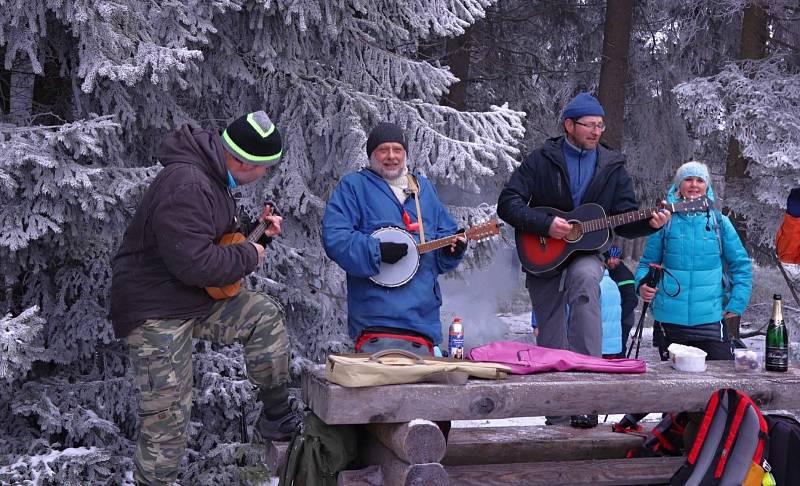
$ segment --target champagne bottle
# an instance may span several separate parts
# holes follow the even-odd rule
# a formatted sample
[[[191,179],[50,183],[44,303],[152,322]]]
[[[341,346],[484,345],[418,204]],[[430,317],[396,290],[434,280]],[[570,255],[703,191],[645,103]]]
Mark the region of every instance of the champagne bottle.
[[[789,353],[788,347],[789,341],[788,331],[782,317],[781,299],[781,295],[775,294],[773,297],[773,312],[767,329],[766,340],[765,366],[766,370],[771,371],[784,372],[788,371]]]

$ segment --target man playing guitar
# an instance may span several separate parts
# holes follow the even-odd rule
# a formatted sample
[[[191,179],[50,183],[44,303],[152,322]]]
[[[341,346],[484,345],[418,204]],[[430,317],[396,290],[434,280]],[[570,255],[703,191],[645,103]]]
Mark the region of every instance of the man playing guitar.
[[[369,167],[343,177],[329,199],[323,219],[323,241],[326,254],[347,272],[348,332],[355,341],[356,351],[373,353],[384,349],[397,348],[433,355],[442,338],[440,317],[441,295],[437,275],[453,270],[459,263],[467,246],[466,239],[460,236],[443,248],[419,255],[418,268],[408,281],[389,286],[379,285],[375,278],[381,271],[381,267],[399,265],[412,249],[409,242],[382,241],[372,235],[376,230],[392,227],[403,229],[419,244],[424,239],[435,239],[457,234],[457,226],[439,199],[431,182],[418,174],[411,175],[406,165],[407,137],[400,127],[391,123],[381,123],[370,132],[367,142]]]
[[[531,153],[515,171],[499,196],[498,215],[517,230],[555,239],[566,239],[574,227],[565,219],[533,207],[546,206],[568,212],[584,203],[596,203],[611,215],[638,209],[631,179],[626,169],[624,155],[599,144],[604,127],[604,111],[598,100],[588,93],[580,93],[564,107],[562,119],[566,136],[546,140],[543,146]],[[539,325],[538,345],[551,348],[566,349],[589,355],[601,356],[602,332],[598,289],[603,273],[602,257],[597,252],[571,257],[555,274],[541,275],[526,274],[526,282]],[[669,211],[653,212],[649,219],[618,226],[617,231],[623,237],[632,238],[649,235],[663,226],[671,217]],[[592,426],[597,424],[597,417],[573,417],[574,426]]]

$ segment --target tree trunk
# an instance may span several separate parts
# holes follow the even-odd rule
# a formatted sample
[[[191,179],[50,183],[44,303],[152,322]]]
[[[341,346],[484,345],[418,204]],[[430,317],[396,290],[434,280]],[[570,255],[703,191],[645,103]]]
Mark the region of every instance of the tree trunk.
[[[740,41],[740,51],[739,56],[740,60],[752,60],[764,58],[766,52],[767,30],[768,17],[764,9],[753,4],[744,9]],[[739,141],[732,135],[729,139],[725,173],[725,191],[743,193],[750,185],[749,176],[747,172],[748,161],[742,155]],[[748,240],[744,214],[735,211],[728,207],[722,209],[730,218],[742,242],[746,245]],[[738,323],[730,331],[733,335],[738,336],[740,332]]]
[[[470,59],[469,42],[471,34],[471,28],[468,28],[463,35],[457,37],[448,39],[446,43],[446,61],[449,66],[451,71],[459,80],[459,81],[449,87],[449,93],[443,96],[441,102],[443,105],[451,107],[461,111],[465,110],[465,105],[467,85],[466,81],[469,75]]]
[[[14,61],[10,77],[10,86],[9,113],[14,120],[23,123],[27,122],[30,118],[32,114],[32,106],[35,76],[31,62],[27,55],[18,58]]]
[[[605,121],[607,128],[603,136],[605,143],[614,148],[619,149],[622,145],[624,129],[625,94],[628,78],[630,41],[634,0],[608,0],[606,10],[604,25],[604,35],[599,88],[599,100],[603,106],[606,114]]]
[[[766,11],[760,7],[752,5],[745,8],[743,16],[740,41],[740,51],[739,56],[740,60],[753,60],[763,58],[766,53],[767,30],[768,20]],[[747,172],[748,162],[742,155],[739,141],[732,135],[729,139],[725,173],[725,191],[743,191],[749,184],[749,176]],[[744,224],[744,216],[734,211],[730,211],[731,218],[743,242],[747,242],[747,236]]]
[[[750,5],[744,11],[741,33],[739,59],[744,60],[752,60],[764,58],[766,51],[767,29],[767,15],[763,8]],[[742,156],[738,141],[732,136],[729,140],[725,174],[726,186],[741,184],[748,176],[746,171],[748,162]]]

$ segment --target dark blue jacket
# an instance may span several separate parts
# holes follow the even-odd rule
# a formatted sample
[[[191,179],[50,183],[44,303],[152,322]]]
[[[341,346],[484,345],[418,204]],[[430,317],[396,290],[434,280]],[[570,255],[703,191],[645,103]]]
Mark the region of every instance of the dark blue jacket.
[[[621,260],[616,267],[608,270],[610,276],[618,286],[621,295],[622,315],[623,320],[634,311],[638,303],[638,297],[636,290],[634,275]]]
[[[373,283],[369,278],[379,273],[380,255],[379,240],[370,236],[376,230],[386,227],[404,228],[402,212],[406,211],[414,222],[418,220],[414,197],[409,197],[402,206],[388,185],[380,176],[369,170],[362,170],[345,176],[335,188],[327,204],[323,219],[323,241],[326,254],[347,272],[348,325],[349,335],[355,339],[365,327],[391,327],[411,330],[429,337],[436,345],[441,342],[440,308],[442,301],[438,280],[438,275],[454,269],[464,255],[449,256],[438,250],[422,254],[417,272],[411,281],[400,287],[386,288]],[[426,241],[452,235],[457,232],[457,226],[440,201],[434,187],[426,178],[415,173],[420,187],[420,202]],[[415,240],[419,241],[419,233],[414,233]]]
[[[550,138],[538,149],[532,152],[514,172],[500,194],[498,202],[498,216],[516,229],[526,232],[546,236],[554,216],[543,211],[532,209],[537,206],[548,206],[564,211],[570,211],[575,208],[571,196],[570,181],[562,149],[563,137]],[[610,150],[601,145],[598,148],[597,167],[581,202],[600,204],[610,216],[638,209],[632,181],[625,167],[625,158],[621,153]],[[624,237],[631,238],[650,235],[656,231],[649,226],[647,219],[616,227],[614,231]]]

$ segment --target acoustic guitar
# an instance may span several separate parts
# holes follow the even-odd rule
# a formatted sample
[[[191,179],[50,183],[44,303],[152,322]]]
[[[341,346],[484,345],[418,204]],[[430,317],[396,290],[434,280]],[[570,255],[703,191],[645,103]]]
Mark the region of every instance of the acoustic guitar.
[[[238,244],[245,242],[256,243],[271,225],[271,221],[261,221],[247,237],[241,232],[227,233],[222,235],[217,243],[220,246],[224,246]],[[224,287],[206,287],[205,289],[209,296],[216,300],[222,300],[236,296],[240,292],[241,286],[241,279]],[[272,213],[271,205],[268,215]]]
[[[417,272],[421,255],[428,252],[445,247],[454,243],[459,236],[464,236],[469,240],[478,241],[499,234],[500,223],[493,219],[485,223],[469,228],[465,232],[418,244],[412,235],[406,231],[395,227],[380,228],[370,235],[382,242],[406,243],[409,252],[397,262],[392,264],[381,262],[379,273],[369,279],[375,283],[385,287],[399,287],[410,281]]]
[[[539,276],[547,276],[555,273],[564,262],[574,254],[597,252],[610,242],[612,228],[625,224],[650,218],[654,212],[662,207],[646,208],[610,216],[606,216],[604,209],[599,204],[589,203],[580,206],[572,211],[565,212],[549,207],[539,207],[533,208],[564,219],[571,223],[572,229],[562,240],[515,230],[515,237],[517,252],[523,268],[530,273]],[[711,208],[712,202],[704,196],[687,201],[667,204],[663,208],[675,213],[703,212]]]

